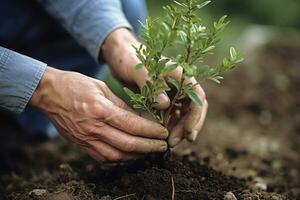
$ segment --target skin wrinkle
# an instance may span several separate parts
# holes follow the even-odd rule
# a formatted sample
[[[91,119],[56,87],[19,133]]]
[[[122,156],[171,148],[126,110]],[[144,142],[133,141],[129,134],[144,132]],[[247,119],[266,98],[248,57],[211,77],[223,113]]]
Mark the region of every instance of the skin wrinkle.
[[[139,116],[120,99],[113,94],[104,82],[88,77],[78,73],[58,70],[48,66],[40,82],[40,88],[43,90],[37,90],[32,97],[31,105],[39,109],[45,113],[59,131],[65,138],[87,150],[88,153],[97,160],[106,161],[111,161],[132,159],[139,155],[152,152],[165,152],[168,146],[166,141],[168,137],[168,131],[158,123],[146,119]],[[141,88],[148,78],[146,67],[139,70],[135,70],[135,65],[140,63],[131,44],[139,44],[127,29],[118,29],[109,35],[101,49],[104,59],[110,66],[114,74],[120,77],[120,80],[137,85]],[[180,138],[179,142],[183,139],[185,134],[183,128],[178,127],[175,132]],[[178,68],[171,73],[172,76],[181,78],[182,73],[182,68]],[[168,140],[174,138],[174,127]],[[180,109],[182,115],[186,112],[183,105]],[[186,116],[179,116],[183,119],[175,119],[183,121]],[[183,126],[182,122],[176,124]],[[203,94],[197,93],[199,95],[205,97]]]

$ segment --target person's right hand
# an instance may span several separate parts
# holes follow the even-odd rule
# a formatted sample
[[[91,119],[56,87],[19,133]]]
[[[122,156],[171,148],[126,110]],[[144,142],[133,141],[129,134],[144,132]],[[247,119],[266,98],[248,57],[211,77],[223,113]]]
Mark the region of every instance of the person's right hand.
[[[29,103],[43,112],[53,123],[57,129],[64,137],[85,149],[93,158],[99,161],[119,161],[133,159],[142,153],[159,152],[163,152],[167,150],[167,144],[165,140],[168,136],[168,131],[161,125],[136,115],[126,104],[112,93],[105,83],[88,77],[78,73],[58,70],[50,67],[47,67],[38,87],[31,98]]]
[[[109,65],[115,76],[121,81],[130,85],[135,85],[141,89],[149,78],[147,69],[143,67],[137,71],[135,66],[141,62],[137,56],[135,51],[132,45],[139,47],[140,43],[136,39],[130,31],[124,28],[120,28],[112,32],[107,38],[102,46],[102,56]],[[179,116],[174,113],[171,113],[172,117],[168,128],[170,132],[168,139],[168,143],[169,147],[173,148],[185,139],[191,142],[195,141],[204,123],[208,106],[206,99],[205,93],[201,86],[197,82],[194,77],[185,81],[184,84],[191,83],[196,86],[193,87],[194,91],[202,102],[203,106],[199,106],[190,101],[185,102],[181,109],[175,109],[181,112]],[[165,110],[169,108],[171,102],[166,92],[162,92],[158,94],[157,101],[157,108],[161,110]],[[169,74],[166,74],[166,80],[168,75],[179,81],[180,83],[183,71],[183,67],[178,67]],[[167,64],[169,65],[175,64],[171,61]]]

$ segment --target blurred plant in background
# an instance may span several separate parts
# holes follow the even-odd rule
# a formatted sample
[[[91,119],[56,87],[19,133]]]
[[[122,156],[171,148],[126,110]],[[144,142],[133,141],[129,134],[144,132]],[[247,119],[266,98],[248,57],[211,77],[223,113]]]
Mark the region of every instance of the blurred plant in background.
[[[270,25],[279,26],[285,26],[294,27],[300,29],[300,0],[253,0],[249,1],[233,0],[215,0],[210,8],[206,9],[206,14],[212,16],[218,16],[223,14],[221,13],[226,13],[233,18],[245,21],[245,23],[250,23]],[[172,0],[157,1],[151,0],[147,0],[149,11],[151,15],[160,14],[161,10],[157,10],[163,5],[169,4]]]

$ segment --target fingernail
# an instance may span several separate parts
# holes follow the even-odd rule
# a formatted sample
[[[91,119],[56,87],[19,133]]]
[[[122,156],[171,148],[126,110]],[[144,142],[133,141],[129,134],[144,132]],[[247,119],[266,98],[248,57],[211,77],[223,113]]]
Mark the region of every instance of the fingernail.
[[[181,140],[181,138],[180,137],[176,137],[170,140],[170,144],[168,144],[172,147],[175,147]]]
[[[192,142],[194,142],[196,140],[198,133],[198,131],[196,130],[192,131],[188,136],[188,140]]]
[[[170,101],[166,94],[162,93],[158,95],[157,98],[157,102],[159,102],[159,105],[158,105],[160,109],[165,109],[169,107],[170,103]]]
[[[178,109],[176,109],[175,112],[176,117],[179,118],[180,118],[181,114],[181,111]]]
[[[160,151],[162,151],[162,152],[167,150],[168,149],[168,145],[165,141],[162,146],[161,144]]]
[[[169,134],[168,130],[164,127],[162,126],[160,126],[161,130],[162,139],[164,139],[168,138]]]

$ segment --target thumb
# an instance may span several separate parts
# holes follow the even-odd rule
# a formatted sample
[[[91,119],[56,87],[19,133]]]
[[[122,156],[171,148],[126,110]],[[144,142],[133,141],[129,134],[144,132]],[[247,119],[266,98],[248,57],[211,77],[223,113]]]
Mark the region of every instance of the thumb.
[[[140,68],[142,69],[135,70],[135,72],[133,75],[134,82],[137,84],[140,89],[142,89],[148,79],[149,81],[150,79],[148,75],[148,70],[144,67]],[[166,109],[170,106],[170,100],[168,96],[165,91],[158,91],[157,101],[158,105],[157,104],[156,108],[161,110]]]
[[[157,109],[162,110],[167,109],[170,105],[170,100],[168,96],[165,91],[162,91],[161,93],[160,91],[157,97],[157,99],[158,105],[156,107]]]

